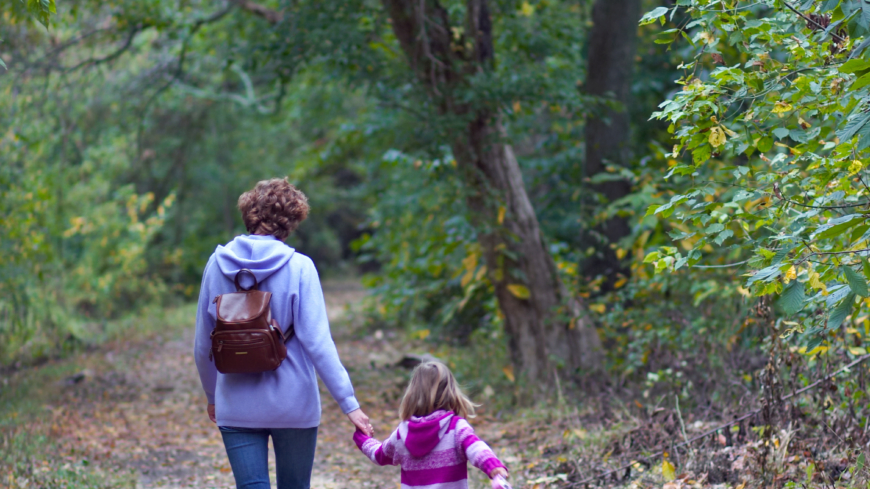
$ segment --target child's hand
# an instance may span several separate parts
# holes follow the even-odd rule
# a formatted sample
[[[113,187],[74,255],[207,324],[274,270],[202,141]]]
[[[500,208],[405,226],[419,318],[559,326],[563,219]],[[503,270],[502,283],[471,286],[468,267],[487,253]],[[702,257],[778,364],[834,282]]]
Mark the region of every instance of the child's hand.
[[[491,476],[492,477],[491,484],[492,489],[512,489],[511,485],[505,480],[508,475],[506,469],[500,467],[493,470]]]

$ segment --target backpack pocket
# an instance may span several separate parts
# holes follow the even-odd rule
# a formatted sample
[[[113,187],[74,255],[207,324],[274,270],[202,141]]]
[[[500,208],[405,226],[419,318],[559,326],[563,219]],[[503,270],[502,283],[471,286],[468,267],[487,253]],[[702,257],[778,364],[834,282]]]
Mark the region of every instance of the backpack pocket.
[[[278,368],[286,356],[286,349],[282,350],[277,343],[275,335],[272,331],[260,329],[215,332],[212,338],[212,352],[217,370],[222,373],[257,373],[274,370]]]

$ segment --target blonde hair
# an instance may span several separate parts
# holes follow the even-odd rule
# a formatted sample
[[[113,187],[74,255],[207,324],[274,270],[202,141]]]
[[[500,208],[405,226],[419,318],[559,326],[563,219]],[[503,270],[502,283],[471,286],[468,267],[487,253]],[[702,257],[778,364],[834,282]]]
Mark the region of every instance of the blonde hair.
[[[399,415],[403,421],[407,421],[413,416],[426,416],[437,410],[448,410],[463,418],[469,418],[474,417],[475,409],[478,405],[474,404],[462,391],[448,367],[440,362],[431,361],[420,364],[415,368],[409,385],[400,404]]]

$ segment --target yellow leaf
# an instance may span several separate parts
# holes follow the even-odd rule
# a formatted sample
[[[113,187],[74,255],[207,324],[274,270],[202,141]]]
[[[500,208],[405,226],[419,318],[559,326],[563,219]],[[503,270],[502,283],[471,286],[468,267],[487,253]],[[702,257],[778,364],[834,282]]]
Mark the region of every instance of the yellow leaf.
[[[827,289],[825,284],[820,281],[820,274],[814,271],[810,273],[808,282],[810,286],[814,289],[822,291],[823,295],[828,295]]]
[[[727,139],[725,134],[721,127],[717,126],[711,128],[709,137],[708,138],[709,142],[714,148],[723,145]]]
[[[617,258],[621,260],[622,259],[626,256],[627,252],[628,251],[622,248],[617,248],[615,253]]]
[[[805,346],[798,349],[799,353],[804,354],[810,356],[827,352],[829,350],[829,346],[819,346],[808,352]]]
[[[477,267],[478,255],[476,252],[472,252],[472,253],[462,260],[463,265],[466,271],[474,271]]]
[[[506,210],[505,206],[500,206],[498,212],[498,216],[497,221],[499,225],[502,225],[504,221]]]
[[[511,383],[515,382],[515,378],[512,365],[504,366],[502,370],[506,377]]]
[[[787,284],[792,280],[796,278],[796,270],[795,266],[791,266],[787,271],[784,277],[784,282]]]
[[[850,176],[855,174],[861,171],[863,167],[863,166],[862,162],[858,160],[854,160],[850,165],[848,168],[848,171]]]
[[[520,11],[520,14],[524,16],[529,17],[533,15],[535,11],[535,7],[530,4],[528,1],[522,3]]]
[[[669,481],[673,481],[676,477],[676,470],[675,466],[665,459],[662,463],[662,473],[665,480]]]
[[[461,287],[465,288],[474,278],[474,271],[472,270],[468,270],[464,275],[461,281]]]
[[[627,278],[623,277],[624,278],[621,278],[614,283],[614,288],[616,289],[620,288],[626,284],[627,282]]]
[[[474,278],[478,281],[482,280],[486,274],[487,268],[486,266],[482,266],[477,272]]]
[[[781,101],[777,101],[772,112],[781,116],[786,113],[791,111],[793,109],[792,105]]]
[[[865,355],[867,352],[866,348],[860,347],[849,347],[848,349],[851,354],[856,355]]]
[[[511,284],[507,286],[507,287],[511,294],[520,299],[526,300],[530,298],[530,293],[529,289],[525,286],[520,284]]]
[[[427,338],[430,334],[430,330],[428,329],[424,329],[422,330],[417,331],[412,335],[415,337],[422,340]]]
[[[514,101],[513,104],[513,109],[514,113],[519,113],[521,110],[522,109],[520,101]]]
[[[589,309],[600,314],[602,314],[606,311],[606,307],[605,304],[597,303],[599,304],[595,304],[589,305]]]

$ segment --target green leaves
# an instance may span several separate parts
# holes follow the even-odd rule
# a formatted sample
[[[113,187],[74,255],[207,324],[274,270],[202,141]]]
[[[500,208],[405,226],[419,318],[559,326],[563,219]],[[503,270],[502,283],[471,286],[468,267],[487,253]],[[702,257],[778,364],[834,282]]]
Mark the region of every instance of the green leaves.
[[[830,221],[816,230],[816,232],[811,235],[811,239],[823,240],[839,236],[845,234],[846,231],[855,226],[862,223],[864,216],[859,214],[850,215],[830,220]]]
[[[854,293],[862,297],[868,297],[868,286],[865,278],[860,275],[850,266],[843,266],[842,270],[845,276],[847,282]]]
[[[785,289],[777,302],[785,314],[790,315],[799,311],[803,306],[806,297],[803,284],[793,280]]]
[[[856,295],[853,293],[849,293],[834,309],[829,316],[827,325],[828,329],[836,329],[840,327],[845,319],[851,312],[853,308]]]
[[[725,9],[713,12],[703,0],[681,0],[678,13],[693,18],[686,25],[697,45],[682,65],[709,70],[704,77],[687,76],[677,82],[682,86],[652,117],[667,121],[675,139],[674,160],[666,176],[670,183],[682,182],[691,188],[675,190],[668,203],[651,207],[649,214],[666,218],[668,224],[681,232],[671,234],[685,248],[721,263],[747,261],[740,273],[749,296],[778,295],[777,303],[782,314],[802,316],[804,323],[823,329],[822,318],[807,312],[821,309],[828,313],[827,328],[838,328],[857,306],[866,314],[867,304],[856,299],[870,296],[870,260],[864,256],[870,245],[867,202],[870,197],[870,62],[860,56],[870,45],[870,1],[804,1],[800,9],[808,15],[827,16],[832,20],[825,32],[808,27],[804,19],[787,10]],[[853,49],[831,50],[830,36],[848,23]],[[704,53],[701,45],[714,46],[723,51],[717,59],[746,59],[745,63],[724,68]],[[658,257],[654,261],[657,271],[678,270]],[[825,338],[819,336],[809,350],[826,351]],[[691,170],[691,182],[675,170],[684,164]],[[703,200],[701,190],[715,190],[716,201]],[[727,261],[723,248],[726,238],[730,244]],[[783,83],[784,73],[796,74]]]
[[[870,2],[867,0],[859,0],[861,7],[861,13],[859,17],[859,24],[866,30],[870,30]]]
[[[644,14],[640,21],[640,25],[646,25],[651,24],[661,19],[662,24],[664,24],[664,16],[668,13],[669,9],[666,7],[658,7],[653,10]]]
[[[857,134],[870,120],[870,111],[864,111],[862,110],[850,117],[846,126],[837,131],[837,136],[841,141],[845,141],[849,140]]]
[[[56,9],[55,0],[26,0],[27,4],[27,11],[42,24],[47,28],[49,27],[51,14],[56,14]]]

